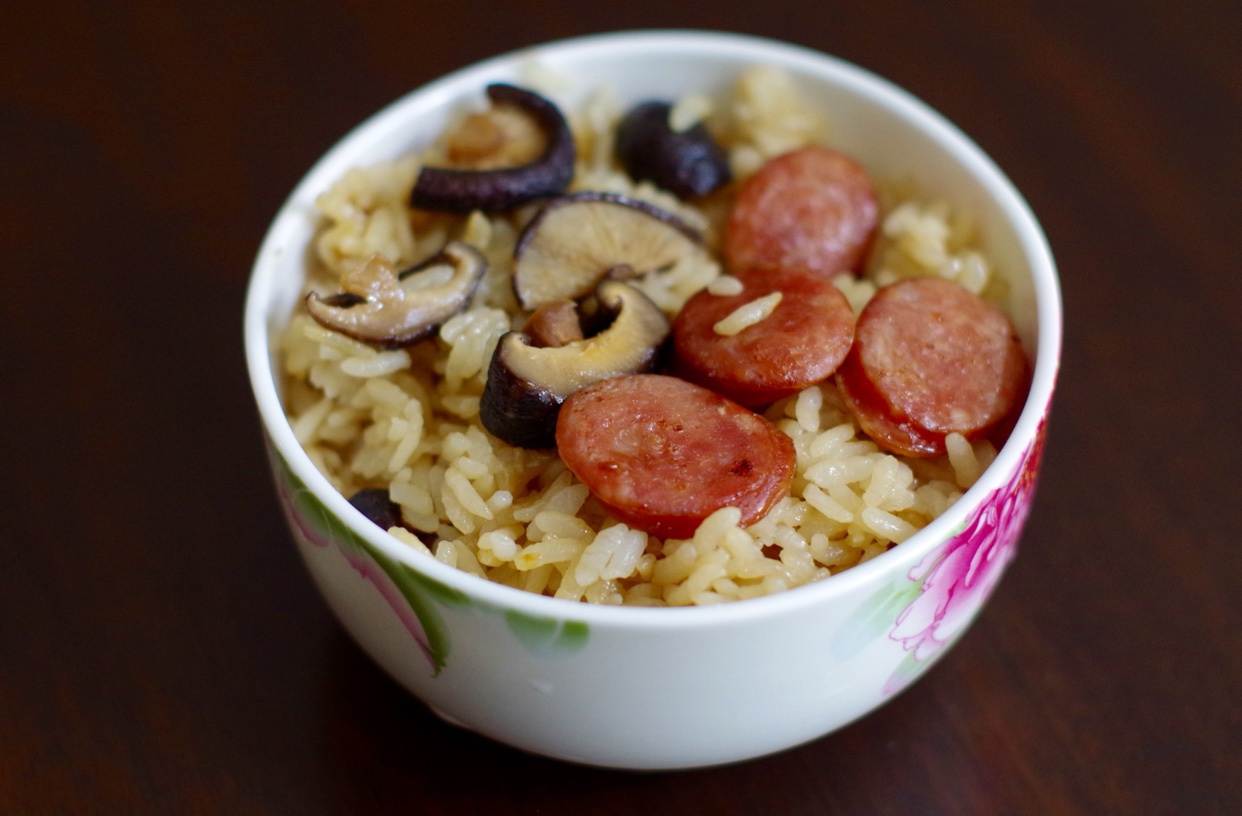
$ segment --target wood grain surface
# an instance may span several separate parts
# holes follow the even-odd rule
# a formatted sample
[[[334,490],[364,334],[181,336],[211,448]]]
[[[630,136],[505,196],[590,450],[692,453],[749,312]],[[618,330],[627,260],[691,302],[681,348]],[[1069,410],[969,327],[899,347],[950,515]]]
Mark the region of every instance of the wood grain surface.
[[[0,814],[831,814],[1242,814],[1242,493],[1239,489],[1242,205],[1242,8],[1235,2],[968,0],[585,2],[554,0],[304,3],[39,1],[7,8],[0,23],[0,337],[8,351],[0,376]],[[904,86],[952,119],[1006,170],[1043,223],[1061,271],[1066,307],[1065,355],[1041,485],[1019,556],[975,628],[928,676],[876,714],[812,744],[748,764],[694,772],[635,774],[584,768],[522,754],[444,724],[386,678],[344,635],[316,593],[285,530],[268,474],[241,351],[241,306],[250,265],[269,220],[310,163],[360,120],[402,94],[465,63],[530,44],[597,31],[667,27],[724,29],[788,40],[851,60]]]

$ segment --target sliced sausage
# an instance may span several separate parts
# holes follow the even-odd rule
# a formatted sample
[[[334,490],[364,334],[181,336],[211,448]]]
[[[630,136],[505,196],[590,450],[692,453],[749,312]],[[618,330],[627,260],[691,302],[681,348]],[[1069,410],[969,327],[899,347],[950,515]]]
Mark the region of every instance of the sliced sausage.
[[[764,418],[711,391],[674,377],[641,373],[602,381],[576,392],[565,400],[556,427],[557,448],[564,463],[618,519],[659,537],[688,538],[705,518],[722,507],[733,506],[741,510],[743,526],[761,519],[788,491],[794,474],[795,456],[791,440]]]
[[[839,391],[863,432],[883,448],[891,452],[916,457],[937,457],[945,454],[944,434],[936,434],[922,428],[908,418],[901,416],[891,407],[865,373],[855,346],[836,373],[836,380]]]
[[[858,271],[871,245],[880,215],[875,188],[866,172],[849,157],[827,148],[810,146],[771,159],[741,185],[723,233],[723,251],[727,266],[738,276],[750,268],[775,265],[805,266],[829,278],[842,271]]]
[[[854,315],[846,298],[830,281],[805,267],[776,267],[754,270],[745,277],[741,294],[716,296],[707,288],[689,299],[673,323],[675,373],[749,407],[765,405],[830,377],[850,350],[854,335]],[[777,292],[781,293],[779,301],[769,315],[731,335],[720,334],[715,326],[739,309]]]
[[[836,376],[842,395],[864,431],[885,449],[913,456],[937,456],[945,454],[944,437],[952,431],[973,439],[984,435],[1011,412],[1024,389],[1028,364],[1015,329],[1000,310],[955,282],[935,277],[909,279],[881,288],[859,315],[854,346]]]

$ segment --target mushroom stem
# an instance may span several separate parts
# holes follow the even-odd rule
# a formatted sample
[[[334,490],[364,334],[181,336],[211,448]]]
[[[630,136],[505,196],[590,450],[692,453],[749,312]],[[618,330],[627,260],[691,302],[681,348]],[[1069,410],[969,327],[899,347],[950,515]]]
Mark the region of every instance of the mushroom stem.
[[[595,296],[601,310],[615,316],[610,325],[598,334],[557,346],[537,347],[526,333],[513,331],[502,336],[493,355],[480,407],[482,424],[497,437],[516,446],[531,448],[553,447],[556,421],[563,400],[578,389],[610,377],[650,370],[672,328],[662,311],[636,288],[618,281],[604,280],[596,287]]]

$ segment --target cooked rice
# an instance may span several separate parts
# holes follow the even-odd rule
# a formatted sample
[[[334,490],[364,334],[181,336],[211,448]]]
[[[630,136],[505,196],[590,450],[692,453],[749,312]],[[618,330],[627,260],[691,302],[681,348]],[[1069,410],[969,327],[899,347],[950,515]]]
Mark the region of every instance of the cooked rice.
[[[777,291],[750,301],[738,307],[728,315],[713,325],[713,332],[722,336],[734,336],[767,318],[772,314],[783,298],[783,292]]]
[[[718,296],[732,296],[740,294],[744,291],[744,285],[740,279],[728,274],[720,274],[707,285],[706,289],[710,294]]]
[[[670,110],[668,123],[671,131],[680,133],[687,131],[707,119],[712,113],[714,108],[711,99],[703,94],[688,94],[677,102]]]
[[[513,247],[530,208],[509,216],[451,216],[409,212],[405,204],[419,167],[444,151],[442,143],[417,156],[349,172],[317,200],[323,219],[309,286],[321,292],[337,291],[339,278],[376,253],[401,266],[434,254],[450,238],[464,239],[484,252],[490,267],[470,307],[441,326],[437,337],[404,350],[382,351],[323,328],[303,312],[294,315],[282,340],[287,409],[295,434],[316,466],[346,496],[364,487],[385,486],[410,528],[390,531],[415,551],[493,581],[568,600],[645,606],[711,604],[760,596],[817,581],[874,557],[914,534],[953,503],[996,455],[991,443],[950,435],[947,457],[930,461],[891,456],[860,432],[832,382],[814,385],[769,407],[764,414],[792,439],[797,456],[793,488],[764,519],[742,529],[737,508],[723,507],[707,518],[689,540],[661,540],[611,518],[554,453],[510,447],[484,431],[477,414],[490,358],[500,335],[523,322],[509,280]],[[940,202],[921,201],[907,191],[886,191],[885,218],[864,279],[843,275],[834,280],[857,313],[881,284],[913,275],[942,275],[982,293],[993,279],[969,219]],[[734,173],[742,179],[778,153],[827,139],[826,119],[802,105],[792,78],[766,66],[744,72],[729,95],[695,95],[675,107],[679,127],[703,120],[727,148]],[[647,183],[634,183],[612,161],[612,131],[623,110],[613,96],[602,90],[569,116],[581,152],[572,189],[610,190],[652,202],[704,230],[708,247],[715,247],[729,201],[718,195],[696,208]],[[633,282],[671,317],[699,289],[736,295],[739,285],[707,252]],[[556,77],[534,73],[545,88],[555,88]]]

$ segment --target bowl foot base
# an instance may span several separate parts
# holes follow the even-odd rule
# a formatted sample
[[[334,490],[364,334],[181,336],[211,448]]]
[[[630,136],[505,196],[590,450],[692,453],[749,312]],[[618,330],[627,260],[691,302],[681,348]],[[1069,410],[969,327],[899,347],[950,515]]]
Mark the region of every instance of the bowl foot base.
[[[462,729],[468,731],[474,730],[464,723],[440,709],[434,706],[428,705],[428,708],[439,718],[448,724]]]

